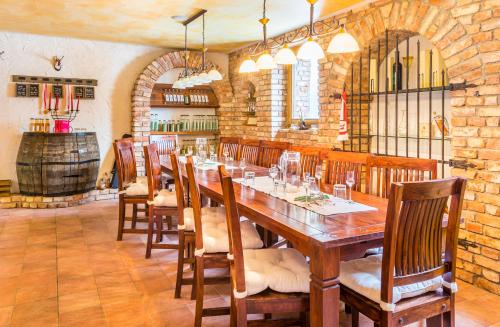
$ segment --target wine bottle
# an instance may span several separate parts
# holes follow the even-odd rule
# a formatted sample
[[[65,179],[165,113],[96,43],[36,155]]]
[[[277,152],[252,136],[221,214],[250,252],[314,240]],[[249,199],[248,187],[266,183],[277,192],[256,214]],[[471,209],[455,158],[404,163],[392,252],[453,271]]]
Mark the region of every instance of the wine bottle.
[[[397,81],[397,90],[402,90],[402,76],[403,78],[402,69],[402,64],[401,64],[398,59],[398,62],[394,62],[392,69],[392,90],[395,91],[396,89],[396,79]],[[397,72],[397,76],[396,78],[396,74]],[[396,67],[397,64],[397,69]]]

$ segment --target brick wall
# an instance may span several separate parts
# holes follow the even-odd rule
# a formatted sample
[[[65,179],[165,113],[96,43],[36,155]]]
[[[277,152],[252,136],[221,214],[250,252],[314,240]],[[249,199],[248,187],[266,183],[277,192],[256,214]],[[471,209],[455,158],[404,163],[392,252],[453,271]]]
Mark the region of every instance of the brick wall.
[[[172,69],[185,67],[183,51],[173,51],[161,56],[148,65],[140,75],[136,81],[132,95],[132,124],[131,128],[135,143],[136,153],[137,167],[139,174],[145,174],[144,165],[143,146],[148,144],[150,132],[150,114],[151,110],[150,103],[150,96],[155,83],[163,74]],[[218,111],[219,116],[225,116],[230,115],[233,107],[233,92],[227,76],[220,81],[215,81],[210,84],[219,100],[220,107]],[[199,67],[202,60],[202,55],[198,52],[189,52],[188,67]],[[214,65],[219,71],[223,71],[215,65]]]
[[[458,277],[462,279],[499,294],[500,252],[500,130],[499,126],[500,112],[499,103],[500,83],[500,3],[496,0],[455,0],[403,1],[383,0],[327,20],[328,24],[337,18],[345,19],[349,30],[365,50],[370,43],[383,35],[385,29],[405,31],[409,33],[422,35],[435,45],[444,59],[450,82],[461,82],[465,80],[478,86],[464,91],[451,92],[452,118],[451,116],[453,157],[474,164],[476,168],[466,169],[452,169],[452,175],[469,177],[463,214],[465,223],[461,225],[460,237],[474,242],[478,246],[459,250]],[[245,75],[237,72],[246,48],[230,54],[229,79],[234,92],[233,103],[220,111],[221,131],[223,135],[236,135],[253,138],[284,140],[303,145],[318,145],[326,147],[343,147],[337,141],[339,102],[332,99],[331,95],[342,91],[344,83],[348,84],[352,61],[359,55],[329,55],[320,62],[320,118],[318,131],[292,131],[283,128],[286,99],[286,69],[279,67],[271,71]],[[244,94],[239,95],[247,81],[252,81],[257,89],[257,126],[246,126]],[[319,38],[319,43],[325,50],[331,37]]]

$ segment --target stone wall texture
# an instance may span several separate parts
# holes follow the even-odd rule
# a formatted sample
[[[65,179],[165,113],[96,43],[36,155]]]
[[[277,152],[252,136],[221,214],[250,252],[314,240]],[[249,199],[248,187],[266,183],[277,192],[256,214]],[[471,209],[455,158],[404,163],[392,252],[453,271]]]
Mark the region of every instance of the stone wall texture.
[[[500,2],[495,0],[394,1],[387,0],[375,2],[366,7],[331,18],[325,22],[331,23],[338,19],[345,19],[347,28],[365,50],[369,44],[383,35],[386,29],[407,32],[412,35],[422,35],[435,45],[444,59],[450,82],[465,82],[478,85],[466,90],[451,92],[452,115],[451,120],[453,142],[452,157],[476,165],[470,169],[453,169],[451,174],[469,178],[464,206],[460,237],[474,242],[477,247],[459,248],[458,277],[500,295],[500,130],[499,126],[500,112],[499,102],[500,86]],[[339,101],[331,98],[332,94],[341,92],[345,81],[348,86],[352,61],[357,59],[358,55],[330,55],[320,61],[320,119],[317,131],[290,131],[282,125],[286,94],[286,69],[280,66],[272,71],[246,75],[236,72],[248,49],[241,49],[230,54],[230,79],[236,100],[232,106],[221,112],[221,134],[226,135],[235,135],[287,141],[300,145],[318,145],[328,147],[343,147],[337,141]],[[246,81],[252,81],[257,87],[257,126],[245,126],[244,105],[239,92]],[[318,39],[325,51],[331,36]]]

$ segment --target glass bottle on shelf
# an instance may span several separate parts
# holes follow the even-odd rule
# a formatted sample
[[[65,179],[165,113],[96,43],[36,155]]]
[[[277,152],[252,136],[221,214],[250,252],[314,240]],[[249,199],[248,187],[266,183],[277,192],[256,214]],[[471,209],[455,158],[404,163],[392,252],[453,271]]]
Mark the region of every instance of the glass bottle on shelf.
[[[402,86],[403,80],[402,82],[403,77],[403,73],[402,71],[403,67],[398,58],[398,62],[394,62],[392,69],[392,90],[395,91],[396,89],[396,79],[397,81],[397,91],[402,90]],[[396,73],[397,71],[397,75],[396,77]],[[397,69],[396,67],[397,64]]]
[[[29,129],[30,132],[35,132],[35,120],[34,118],[30,118]]]
[[[184,105],[190,105],[191,103],[190,95],[189,95],[187,91],[184,95]]]

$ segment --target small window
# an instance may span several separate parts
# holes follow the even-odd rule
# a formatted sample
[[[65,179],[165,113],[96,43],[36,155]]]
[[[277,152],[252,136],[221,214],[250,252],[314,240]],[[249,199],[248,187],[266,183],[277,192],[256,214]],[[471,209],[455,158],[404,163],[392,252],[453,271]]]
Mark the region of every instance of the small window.
[[[288,91],[289,89],[288,110],[287,120],[288,124],[297,123],[301,118],[302,115],[305,120],[312,122],[319,120],[319,65],[318,61],[312,61],[298,60],[297,64],[290,67],[289,72]]]

